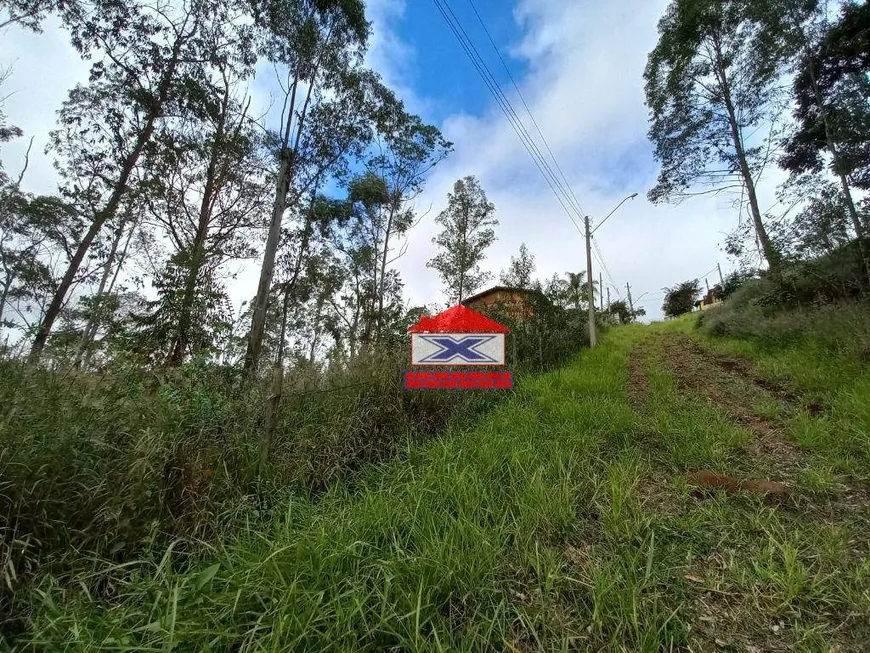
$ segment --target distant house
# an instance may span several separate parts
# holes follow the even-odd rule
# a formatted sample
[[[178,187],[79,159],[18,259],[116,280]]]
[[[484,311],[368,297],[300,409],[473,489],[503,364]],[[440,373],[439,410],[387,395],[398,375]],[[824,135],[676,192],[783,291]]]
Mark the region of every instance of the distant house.
[[[522,288],[503,286],[495,286],[463,300],[462,305],[484,314],[496,310],[503,311],[516,320],[523,320],[532,316],[534,303],[539,296],[539,291]]]
[[[722,303],[722,299],[714,295],[714,290],[710,289],[702,298],[694,303],[695,308],[699,310],[705,310],[714,305],[720,304]]]

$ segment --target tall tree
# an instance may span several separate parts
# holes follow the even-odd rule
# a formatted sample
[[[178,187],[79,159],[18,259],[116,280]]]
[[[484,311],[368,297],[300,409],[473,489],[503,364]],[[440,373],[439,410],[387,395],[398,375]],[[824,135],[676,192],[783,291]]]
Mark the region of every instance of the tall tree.
[[[655,148],[655,157],[662,165],[657,184],[647,195],[652,202],[678,201],[690,195],[741,188],[745,193],[756,237],[771,270],[779,266],[781,258],[765,227],[758,201],[756,183],[770,155],[773,135],[771,131],[766,139],[753,139],[748,132],[773,124],[778,110],[777,80],[779,53],[772,52],[769,22],[778,5],[774,0],[672,0],[658,26],[659,41],[649,56],[644,75],[646,99],[651,112],[649,137]]]
[[[855,233],[859,238],[865,273],[870,280],[870,259],[863,239],[867,236],[853,196],[854,176],[859,177],[858,185],[868,186],[870,167],[867,162],[870,151],[870,107],[868,101],[866,74],[870,66],[870,47],[865,36],[870,27],[870,5],[846,5],[838,22],[833,25],[828,24],[827,2],[823,2],[806,19],[793,8],[786,15],[793,16],[789,26],[798,37],[800,55],[797,60],[797,73],[793,81],[795,131],[787,140],[780,164],[793,173],[820,172],[826,167],[839,180],[843,203]]]
[[[286,71],[281,122],[273,148],[278,167],[275,177],[275,192],[257,292],[252,304],[252,316],[245,361],[246,371],[250,374],[258,370],[283,219],[288,206],[299,199],[319,175],[314,174],[307,184],[298,178],[299,153],[303,138],[307,133],[313,108],[333,94],[338,94],[344,102],[338,105],[349,110],[360,109],[346,93],[360,81],[350,79],[362,61],[369,33],[362,0],[253,0],[256,22],[262,36],[261,51],[265,58]]]
[[[93,344],[100,328],[110,321],[116,302],[110,301],[114,286],[127,258],[127,254],[132,237],[136,234],[139,224],[138,216],[133,216],[122,210],[116,225],[103,266],[97,290],[95,294],[82,300],[85,308],[87,322],[82,332],[74,363],[75,367],[86,366],[93,352]]]
[[[106,223],[114,219],[136,173],[151,147],[160,121],[168,111],[183,111],[188,87],[184,82],[201,74],[203,63],[227,50],[244,53],[243,42],[237,32],[238,17],[226,3],[202,0],[181,8],[159,0],[153,2],[99,3],[90,11],[69,18],[73,45],[85,56],[102,55],[91,67],[89,84],[75,86],[60,112],[61,128],[53,134],[53,144],[65,164],[60,168],[69,194],[87,216],[89,224],[70,257],[69,264],[53,295],[33,341],[30,356],[31,363],[38,359],[89,250]]]
[[[351,219],[345,232],[345,241],[341,246],[350,263],[361,271],[358,301],[362,319],[360,341],[370,345],[380,342],[385,326],[390,319],[388,315],[401,309],[397,302],[402,285],[397,272],[389,267],[406,252],[407,244],[401,240],[418,220],[412,202],[421,192],[425,178],[429,171],[446,157],[451,148],[438,129],[425,123],[417,116],[406,113],[403,103],[396,101],[385,105],[378,121],[376,141],[373,146],[374,153],[366,160],[365,172],[349,183],[349,200],[352,206]]]
[[[531,289],[533,285],[532,277],[536,269],[536,265],[534,257],[529,251],[525,243],[521,243],[517,257],[510,258],[510,263],[507,269],[502,271],[500,277],[500,282],[505,285],[518,288]]]
[[[817,194],[809,198],[803,208],[796,216],[791,226],[796,250],[799,255],[814,257],[830,254],[850,240],[850,211],[842,192],[834,184],[825,184]]]
[[[442,250],[426,265],[438,271],[445,285],[449,301],[453,304],[461,304],[463,299],[471,295],[491,278],[491,273],[481,270],[480,263],[485,259],[485,251],[496,239],[494,228],[498,223],[494,216],[496,208],[488,199],[478,180],[473,175],[455,181],[454,190],[448,196],[448,206],[435,220],[444,230],[431,241]]]
[[[249,243],[251,227],[258,226],[259,212],[265,198],[262,181],[264,171],[257,140],[248,116],[249,101],[237,97],[238,82],[223,64],[219,63],[215,81],[203,84],[195,108],[186,117],[164,128],[158,138],[161,147],[155,158],[148,191],[154,219],[164,228],[175,251],[171,263],[180,274],[178,312],[172,321],[174,333],[167,362],[176,366],[196,350],[190,336],[198,288],[213,286],[217,272],[226,261],[252,257],[256,253]],[[164,326],[168,315],[161,315]]]
[[[281,260],[284,280],[276,289],[280,304],[279,324],[264,422],[258,449],[258,473],[266,464],[276,426],[279,409],[283,394],[287,341],[291,333],[307,323],[312,324],[310,356],[312,364],[316,352],[321,319],[326,302],[336,292],[342,281],[338,267],[332,260],[328,249],[321,247],[322,255],[312,254],[316,241],[329,236],[336,223],[346,221],[348,207],[346,203],[327,199],[319,194],[316,186],[311,192],[309,203],[304,211],[301,228],[296,232],[284,236],[300,241],[293,252],[286,251]],[[315,320],[291,319],[291,311],[309,302],[315,296]]]
[[[54,287],[53,258],[68,248],[80,224],[73,209],[58,198],[49,196],[35,196],[21,191],[17,182],[8,182],[0,187],[0,324],[9,328],[30,329],[34,320],[38,320],[42,315],[44,298],[51,295]]]

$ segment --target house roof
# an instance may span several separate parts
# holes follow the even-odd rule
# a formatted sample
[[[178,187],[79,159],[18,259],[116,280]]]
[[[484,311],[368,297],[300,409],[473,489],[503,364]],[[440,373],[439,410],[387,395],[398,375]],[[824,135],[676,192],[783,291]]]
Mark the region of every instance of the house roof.
[[[537,294],[537,291],[525,288],[504,286],[495,286],[474,295],[463,300],[463,304],[480,299],[495,292],[506,292],[532,295]]]
[[[505,333],[512,330],[477,312],[462,305],[457,305],[433,317],[421,316],[419,322],[408,330],[412,333],[435,332],[484,333]]]

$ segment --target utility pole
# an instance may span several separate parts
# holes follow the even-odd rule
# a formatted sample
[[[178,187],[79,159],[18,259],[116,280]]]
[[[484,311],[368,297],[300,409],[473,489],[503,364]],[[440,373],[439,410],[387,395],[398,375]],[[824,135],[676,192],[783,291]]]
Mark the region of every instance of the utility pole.
[[[584,217],[585,225],[587,268],[588,298],[589,333],[590,347],[595,347],[597,343],[595,324],[594,288],[592,271],[591,254],[591,238],[593,230],[590,227],[590,220],[588,215]],[[637,196],[636,192],[620,201],[618,205],[597,225],[596,230],[600,228],[607,219],[616,212],[623,203]]]
[[[611,303],[610,294],[610,290],[609,285],[606,289],[607,299],[607,310],[609,311]]]
[[[590,221],[589,216],[585,216],[585,229],[587,268],[588,298],[588,319],[589,339],[590,347],[595,347],[597,343],[597,338],[595,324],[595,309],[594,302],[592,266],[591,255],[591,238]]]
[[[630,286],[628,282],[627,281],[626,285],[628,300],[630,308],[631,313],[634,314],[633,302],[632,299],[631,295]]]
[[[724,289],[724,281],[722,273],[720,264],[718,263],[717,262],[718,275],[719,273],[721,287]]]
[[[705,276],[705,282],[708,294],[710,293],[710,289],[708,280]]]

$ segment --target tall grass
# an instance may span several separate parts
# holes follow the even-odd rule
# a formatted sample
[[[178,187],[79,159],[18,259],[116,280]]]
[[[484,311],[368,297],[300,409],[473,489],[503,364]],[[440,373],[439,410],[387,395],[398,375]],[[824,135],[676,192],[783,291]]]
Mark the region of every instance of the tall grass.
[[[791,425],[797,441],[829,459],[834,469],[864,479],[870,479],[870,377],[870,305],[866,301],[830,304],[787,310],[767,310],[750,301],[755,291],[750,285],[720,308],[703,312],[695,323],[695,317],[674,327],[690,331],[692,322],[700,326],[700,334],[709,345],[723,352],[755,360],[759,374],[777,382],[794,387],[804,395],[805,404],[816,409],[792,416]],[[823,414],[813,416],[819,409]]]
[[[498,647],[517,629],[526,631],[505,588],[515,567],[518,584],[534,583],[537,602],[560,576],[565,561],[540,542],[560,542],[577,530],[576,506],[594,501],[599,490],[588,471],[600,460],[601,448],[634,422],[620,374],[626,352],[622,348],[610,353],[600,349],[590,360],[601,369],[589,378],[555,372],[539,380],[529,380],[512,401],[490,409],[486,423],[475,429],[425,443],[406,438],[399,446],[399,461],[363,466],[353,487],[344,482],[327,483],[321,496],[285,493],[273,500],[272,510],[239,509],[232,527],[211,535],[205,550],[191,551],[180,538],[176,544],[158,543],[113,561],[103,553],[41,574],[15,596],[24,642],[87,649],[115,647],[214,650],[236,647],[253,650],[358,650],[400,646],[405,650]],[[527,627],[551,638],[560,630],[554,618],[541,611]],[[443,394],[401,399],[402,402],[443,402]],[[199,435],[202,421],[190,420],[190,432]],[[610,415],[609,424],[601,430],[598,414]],[[557,396],[576,400],[564,405],[555,401]],[[599,407],[577,401],[581,395]],[[596,428],[591,437],[583,425]]]
[[[193,548],[185,538],[159,542],[116,559],[103,555],[82,556],[63,569],[43,568],[15,596],[20,631],[6,635],[6,645],[47,650],[306,651],[400,651],[709,650],[745,643],[766,650],[853,650],[868,637],[867,566],[854,551],[864,532],[859,521],[829,523],[801,510],[776,509],[750,497],[693,499],[681,477],[684,469],[712,465],[728,473],[753,473],[759,463],[740,452],[747,434],[707,401],[685,394],[673,381],[654,346],[644,365],[650,384],[642,405],[629,401],[628,363],[633,347],[655,332],[635,325],[608,334],[598,348],[585,351],[570,367],[523,379],[518,392],[488,411],[484,420],[450,428],[446,438],[401,440],[393,457],[359,467],[353,482],[328,482],[320,494],[294,492],[272,497],[271,506],[230,502],[236,512],[232,524]]]
[[[402,393],[401,384],[405,352],[401,351],[330,374],[293,373],[289,377],[269,466],[259,478],[254,475],[266,388],[241,382],[236,371],[195,362],[173,372],[150,372],[117,363],[100,375],[29,369],[13,359],[0,362],[0,618],[5,628],[20,626],[23,605],[18,598],[38,572],[64,573],[89,558],[122,563],[140,555],[148,556],[177,539],[176,553],[193,551],[257,515],[270,514],[276,504],[292,496],[314,497],[338,479],[350,484],[365,466],[396,454],[410,440],[432,438],[458,418],[472,416],[498,400],[500,395],[488,393]]]

